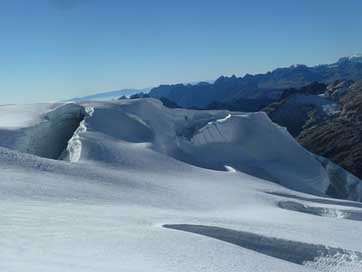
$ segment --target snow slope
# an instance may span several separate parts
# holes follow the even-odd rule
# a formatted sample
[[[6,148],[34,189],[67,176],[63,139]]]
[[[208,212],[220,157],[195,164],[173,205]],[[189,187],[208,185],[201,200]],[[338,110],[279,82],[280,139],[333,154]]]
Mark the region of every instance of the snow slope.
[[[0,222],[0,271],[257,271],[362,271],[362,245],[360,235],[362,231],[362,203],[326,198],[326,191],[331,185],[331,179],[323,163],[299,146],[285,130],[275,125],[262,113],[247,114],[222,111],[197,111],[164,108],[160,102],[151,99],[125,101],[91,102],[80,104],[59,104],[0,107]],[[59,142],[66,143],[59,160],[40,155]],[[26,142],[30,149],[24,150],[24,144],[19,145],[24,136],[41,139],[42,145],[34,140]],[[349,198],[361,197],[352,190]]]

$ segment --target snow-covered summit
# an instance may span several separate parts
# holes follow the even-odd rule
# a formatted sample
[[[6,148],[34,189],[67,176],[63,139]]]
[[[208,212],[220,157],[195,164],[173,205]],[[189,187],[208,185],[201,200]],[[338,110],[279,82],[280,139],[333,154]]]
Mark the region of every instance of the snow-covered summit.
[[[349,56],[344,57],[339,59],[338,63],[346,62],[346,61],[354,63],[362,63],[362,55],[361,53],[357,53],[359,54],[356,54]]]
[[[357,59],[361,59],[362,57],[362,53],[359,53],[355,54],[351,56],[349,56],[349,59],[352,60]]]

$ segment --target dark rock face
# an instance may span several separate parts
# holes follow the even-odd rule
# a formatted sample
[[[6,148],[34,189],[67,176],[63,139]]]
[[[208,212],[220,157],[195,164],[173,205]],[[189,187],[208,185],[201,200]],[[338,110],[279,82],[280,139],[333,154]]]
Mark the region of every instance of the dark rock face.
[[[287,96],[279,101],[268,106],[264,110],[274,122],[287,128],[290,133],[308,150],[317,155],[328,159],[342,167],[361,179],[362,177],[362,81],[356,82],[349,80],[338,80],[327,86],[315,83],[304,87],[298,90],[290,90]],[[333,190],[340,194],[342,191],[331,188],[330,193],[337,197],[337,193],[333,193]],[[334,174],[333,179],[339,179],[338,175]],[[339,198],[344,196],[338,195]]]
[[[159,100],[162,102],[165,107],[172,108],[180,108],[180,106],[179,106],[175,103],[166,98],[162,97]]]
[[[129,99],[136,99],[145,98],[149,98],[150,96],[149,94],[141,92],[142,93],[138,93],[130,96]]]
[[[305,126],[313,122],[319,122],[328,118],[328,114],[324,109],[325,106],[334,106],[334,102],[324,97],[318,96],[327,90],[327,86],[325,84],[317,83],[313,83],[300,89],[290,89],[285,92],[284,98],[277,102],[271,104],[263,109],[274,122],[288,129],[288,130],[293,136],[297,136]]]
[[[329,159],[346,169],[358,177],[362,178],[362,82],[351,84],[351,82],[336,82],[334,86],[330,86],[328,91],[333,94],[341,93],[336,98],[343,108],[340,113],[326,120],[317,123],[307,128],[303,129],[297,139],[305,148],[314,153]]]
[[[339,101],[347,92],[352,84],[354,84],[354,81],[350,80],[338,80],[332,83],[327,87],[327,91],[325,93],[326,96],[335,101]]]

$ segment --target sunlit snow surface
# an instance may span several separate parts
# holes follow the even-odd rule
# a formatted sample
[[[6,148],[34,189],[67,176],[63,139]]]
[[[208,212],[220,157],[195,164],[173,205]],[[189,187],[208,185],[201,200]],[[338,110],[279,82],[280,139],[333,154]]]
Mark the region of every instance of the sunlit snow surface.
[[[85,103],[81,105],[53,105],[0,106],[0,144],[6,147],[0,147],[0,271],[228,271],[262,272],[269,271],[362,271],[362,203],[325,198],[324,193],[329,184],[328,174],[320,162],[298,145],[284,129],[275,125],[262,113],[247,114],[218,111],[191,111],[165,108],[155,99]],[[55,144],[66,141],[60,161],[34,155],[45,154],[55,157],[57,149],[52,153],[44,152]],[[69,124],[74,125],[76,120],[79,125],[71,135],[61,134],[68,139],[62,139],[53,129],[61,130]],[[24,135],[31,136],[33,141],[24,141]]]

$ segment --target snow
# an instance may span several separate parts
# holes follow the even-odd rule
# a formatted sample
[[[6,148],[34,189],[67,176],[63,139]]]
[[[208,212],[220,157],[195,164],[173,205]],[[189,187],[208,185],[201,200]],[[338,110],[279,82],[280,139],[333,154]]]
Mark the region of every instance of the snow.
[[[33,104],[31,105],[4,105],[0,106],[0,113],[1,111],[0,120],[1,128],[11,130],[30,126],[35,123],[39,121],[40,117],[38,112],[43,113],[52,109],[54,107],[57,105],[47,104]]]
[[[336,63],[341,63],[346,61],[354,63],[362,63],[362,54],[356,54],[349,56],[340,58],[338,62]]]
[[[237,170],[248,173],[254,176],[264,177],[294,189],[299,190],[307,191],[311,193],[323,193],[327,191],[329,184],[329,180],[325,171],[317,161],[311,159],[310,154],[298,145],[285,129],[272,124],[265,113],[259,112],[260,113],[234,114],[226,118],[209,123],[198,131],[191,139],[193,146],[189,146],[187,152],[191,153],[196,160],[201,162],[205,168],[222,169],[225,161],[232,167]],[[208,158],[206,162],[203,158]]]
[[[4,125],[0,124],[0,141],[2,146],[18,150],[19,151],[44,157],[53,159],[57,159],[62,153],[67,143],[82,120],[85,114],[84,107],[79,105],[78,104],[57,104],[25,106],[25,112],[21,112],[23,107],[18,107],[10,106],[0,107],[0,114],[13,122],[12,126],[6,121]]]
[[[348,57],[349,60],[352,61],[362,63],[362,54],[358,53],[359,54],[355,54],[353,55]]]
[[[348,199],[357,201],[362,202],[362,183],[357,177],[350,173],[349,173],[342,168],[330,161],[322,157],[316,156],[317,160],[321,162],[326,171],[330,181],[334,186],[332,187],[338,188],[344,192],[350,192],[344,197]]]
[[[341,106],[335,103],[333,103],[331,104],[324,105],[323,104],[322,109],[328,116],[333,116],[341,112]]]
[[[324,94],[322,95],[304,95],[298,94],[291,97],[293,98],[291,102],[292,104],[293,102],[292,106],[309,105],[313,105],[321,108],[328,116],[332,116],[340,112],[341,108],[338,104],[327,98],[326,98]]]
[[[361,217],[362,203],[326,198],[325,191],[331,181],[323,164],[297,144],[286,130],[275,125],[262,113],[233,113],[225,111],[198,111],[164,108],[160,102],[152,99],[64,104],[4,106],[0,108],[0,187],[0,271],[214,271],[277,272],[298,271],[361,271],[362,247],[360,235],[362,231]],[[38,138],[45,143],[29,150],[40,150],[44,147],[67,141],[63,151],[68,153],[62,161],[25,153],[22,145],[14,144],[24,137],[24,130],[38,133],[25,135]],[[66,136],[56,138],[54,134],[62,134],[54,123],[68,124],[75,117],[81,117],[76,127],[69,130]],[[10,134],[13,141],[4,141]]]

